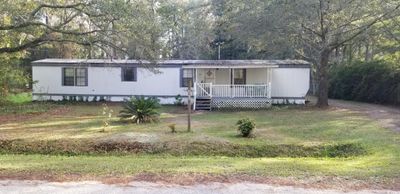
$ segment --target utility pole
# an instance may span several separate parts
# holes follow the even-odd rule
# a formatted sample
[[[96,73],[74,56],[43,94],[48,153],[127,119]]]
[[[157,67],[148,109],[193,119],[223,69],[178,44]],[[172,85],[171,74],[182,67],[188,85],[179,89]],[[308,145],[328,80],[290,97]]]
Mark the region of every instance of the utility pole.
[[[220,60],[220,44],[218,44],[218,60]]]
[[[221,45],[224,43],[222,42],[217,42],[216,44],[218,47],[218,60],[222,59],[221,58]]]

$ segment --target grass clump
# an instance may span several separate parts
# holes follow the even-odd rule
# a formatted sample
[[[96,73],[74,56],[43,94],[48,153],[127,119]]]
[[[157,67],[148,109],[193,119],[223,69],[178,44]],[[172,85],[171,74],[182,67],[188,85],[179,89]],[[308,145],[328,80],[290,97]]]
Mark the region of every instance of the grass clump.
[[[169,129],[170,129],[171,133],[176,133],[176,124],[174,123],[172,123],[168,125]]]

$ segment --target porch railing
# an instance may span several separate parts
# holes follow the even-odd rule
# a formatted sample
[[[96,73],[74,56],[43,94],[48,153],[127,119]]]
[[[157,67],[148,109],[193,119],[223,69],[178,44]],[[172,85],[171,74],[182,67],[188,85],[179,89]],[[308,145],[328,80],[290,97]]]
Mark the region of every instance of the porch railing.
[[[265,97],[269,98],[271,97],[271,93],[270,88],[271,88],[271,84],[250,85],[221,85],[209,83],[196,83],[195,93],[196,97],[215,97],[238,98],[247,98]]]

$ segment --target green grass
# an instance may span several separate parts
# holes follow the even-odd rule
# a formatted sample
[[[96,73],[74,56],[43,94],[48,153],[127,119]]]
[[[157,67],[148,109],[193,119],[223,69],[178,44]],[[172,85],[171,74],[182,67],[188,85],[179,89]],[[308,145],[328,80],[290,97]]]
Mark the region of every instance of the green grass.
[[[25,92],[27,93],[20,93],[14,94],[7,96],[5,100],[4,101],[0,101],[0,115],[15,114],[24,114],[41,113],[46,112],[55,107],[55,104],[43,102],[44,103],[33,103],[32,101],[32,97],[31,93]]]
[[[30,103],[32,101],[32,97],[31,93],[25,92],[27,93],[20,93],[8,96],[7,99],[7,101],[13,104],[19,105],[22,104]]]
[[[173,174],[188,173],[221,174],[227,175],[241,173],[251,175],[292,177],[317,176],[330,176],[349,177],[357,179],[366,180],[373,177],[388,178],[395,178],[399,176],[399,173],[397,165],[390,162],[394,158],[382,157],[365,157],[340,159],[318,158],[253,158],[231,157],[179,157],[165,156],[143,155],[119,156],[70,156],[28,155],[0,155],[1,173],[16,173],[20,172],[39,173],[45,172],[52,173],[59,175],[77,174],[93,176],[106,176],[113,175],[121,177],[126,176],[131,176],[140,173],[169,173]]]
[[[252,148],[253,147],[288,145],[299,146],[314,146],[351,144],[360,145],[366,150],[366,154],[335,158],[325,157],[286,157],[282,156],[272,157],[244,157],[240,154],[236,157],[229,157],[222,155],[207,155],[207,152],[198,156],[194,155],[164,153],[160,154],[150,154],[146,153],[138,154],[127,153],[106,155],[102,154],[80,154],[73,156],[52,154],[48,155],[32,154],[0,154],[0,174],[50,172],[59,175],[77,174],[84,176],[128,176],[140,173],[166,173],[179,174],[184,173],[217,174],[242,174],[268,176],[302,177],[307,176],[327,176],[348,177],[358,179],[368,179],[372,178],[393,179],[400,178],[400,134],[379,126],[377,122],[359,113],[338,109],[321,110],[306,107],[302,108],[290,108],[282,107],[259,111],[217,112],[197,113],[193,115],[192,132],[186,133],[186,117],[184,108],[169,106],[162,107],[161,122],[152,124],[134,125],[120,123],[116,117],[112,118],[111,125],[107,128],[105,133],[99,132],[102,127],[101,104],[73,104],[69,105],[56,105],[46,113],[33,115],[29,114],[19,115],[18,119],[11,119],[0,124],[0,139],[27,142],[43,141],[78,142],[92,141],[96,142],[125,141],[137,141],[153,145],[174,145],[177,150],[192,143],[201,143],[222,146],[210,148],[222,149],[224,145],[233,145]],[[248,117],[256,121],[255,138],[239,138],[235,126],[236,121],[244,117]],[[167,126],[175,122],[178,133],[172,134]],[[121,109],[117,103],[109,105],[116,113]],[[207,151],[210,147],[205,146],[195,149],[203,149]]]

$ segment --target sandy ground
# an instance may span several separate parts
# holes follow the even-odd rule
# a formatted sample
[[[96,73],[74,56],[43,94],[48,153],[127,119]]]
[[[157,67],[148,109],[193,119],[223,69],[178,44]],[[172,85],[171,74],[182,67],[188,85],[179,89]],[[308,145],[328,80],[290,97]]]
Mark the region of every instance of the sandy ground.
[[[385,190],[364,190],[360,191],[344,192],[333,190],[322,190],[298,188],[286,186],[275,186],[264,184],[244,183],[236,184],[216,183],[200,184],[188,186],[176,185],[168,185],[156,183],[142,182],[133,182],[123,185],[112,185],[89,181],[83,182],[65,182],[61,183],[57,182],[31,181],[23,181],[7,180],[5,181],[0,181],[0,194],[18,194],[22,193],[31,194],[44,194],[51,193],[74,194],[78,194],[82,193],[87,194],[121,194],[125,193],[146,194],[175,194],[173,193],[188,194],[207,193],[214,194],[233,194],[237,193],[243,194],[270,193],[272,194],[277,193],[314,194],[320,193],[335,194],[345,193],[354,194],[379,193],[385,194],[392,193],[400,193],[400,192]]]
[[[378,121],[383,127],[392,129],[396,131],[400,132],[400,108],[398,107],[388,106],[373,104],[357,102],[352,102],[340,100],[329,100],[329,102],[330,106],[355,111],[361,112],[367,115],[371,118]]]

